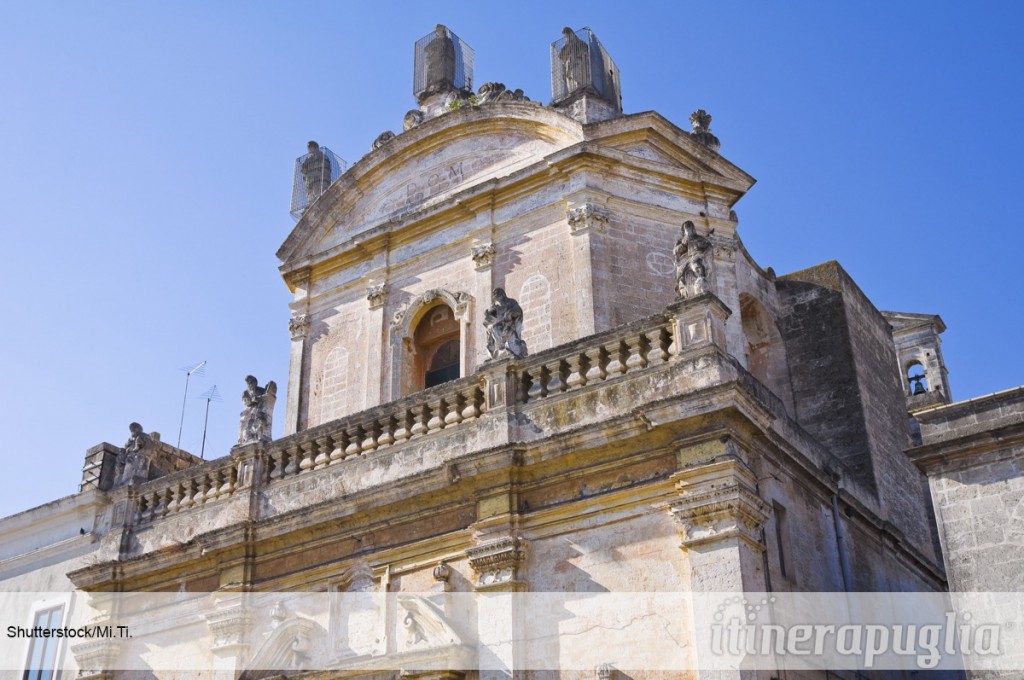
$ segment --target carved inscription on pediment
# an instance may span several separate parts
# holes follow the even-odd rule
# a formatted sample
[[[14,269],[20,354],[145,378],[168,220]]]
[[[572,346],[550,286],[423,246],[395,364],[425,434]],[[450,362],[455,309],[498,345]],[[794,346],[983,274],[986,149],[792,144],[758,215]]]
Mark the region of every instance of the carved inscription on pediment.
[[[408,210],[434,197],[453,190],[471,178],[494,166],[499,165],[515,155],[510,152],[500,152],[483,155],[467,155],[449,159],[416,174],[383,197],[376,215],[383,216]]]

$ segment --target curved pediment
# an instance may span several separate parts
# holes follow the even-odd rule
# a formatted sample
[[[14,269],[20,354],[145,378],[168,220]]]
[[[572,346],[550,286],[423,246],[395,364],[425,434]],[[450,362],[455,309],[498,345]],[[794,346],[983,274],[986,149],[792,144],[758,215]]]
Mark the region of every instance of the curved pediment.
[[[467,188],[494,178],[505,177],[583,139],[582,127],[573,120],[550,109],[531,104],[517,103],[495,103],[456,111],[440,116],[398,136],[356,163],[315,202],[309,207],[277,254],[284,262],[294,262],[331,249],[357,234],[410,212],[430,207]]]

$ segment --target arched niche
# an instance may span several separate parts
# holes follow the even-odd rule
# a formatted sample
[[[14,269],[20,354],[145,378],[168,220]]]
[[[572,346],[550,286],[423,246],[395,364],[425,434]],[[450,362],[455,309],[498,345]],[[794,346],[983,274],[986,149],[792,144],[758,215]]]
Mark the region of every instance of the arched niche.
[[[391,398],[396,399],[428,387],[428,373],[431,384],[439,384],[448,380],[467,375],[473,369],[470,365],[470,310],[472,299],[468,293],[460,291],[455,292],[445,289],[432,289],[409,300],[396,311],[391,322]]]
[[[794,411],[793,395],[783,341],[778,329],[770,315],[762,304],[750,294],[740,294],[740,313],[744,339],[744,351],[747,369],[751,374],[771,390],[781,400],[792,415]]]

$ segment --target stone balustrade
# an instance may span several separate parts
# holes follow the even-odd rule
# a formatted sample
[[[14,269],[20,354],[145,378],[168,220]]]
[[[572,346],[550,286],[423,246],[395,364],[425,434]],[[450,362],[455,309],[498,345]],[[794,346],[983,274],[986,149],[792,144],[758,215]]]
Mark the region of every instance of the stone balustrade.
[[[363,456],[475,421],[496,410],[510,410],[631,375],[638,375],[670,362],[689,350],[715,346],[724,349],[724,323],[730,311],[711,294],[671,305],[664,313],[606,331],[522,359],[487,362],[474,374],[271,442],[235,448],[230,455],[136,486],[132,524],[139,525],[230,497],[245,486],[272,490],[284,480],[334,466],[354,457]]]

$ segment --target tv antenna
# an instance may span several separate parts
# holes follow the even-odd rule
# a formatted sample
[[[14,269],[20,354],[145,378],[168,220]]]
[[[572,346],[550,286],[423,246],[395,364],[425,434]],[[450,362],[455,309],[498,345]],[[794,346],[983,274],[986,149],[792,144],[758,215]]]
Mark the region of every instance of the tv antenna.
[[[180,449],[180,444],[183,425],[189,380],[193,374],[204,375],[205,371],[204,367],[207,362],[205,360],[194,366],[188,366],[178,369],[186,373],[186,379],[179,430],[178,438],[176,447]]]
[[[199,398],[206,398],[206,414],[204,420],[204,428],[201,451],[201,458],[204,458],[205,444],[207,429],[209,409],[211,401],[218,402],[223,402],[216,385],[213,386],[213,387],[202,394]]]

